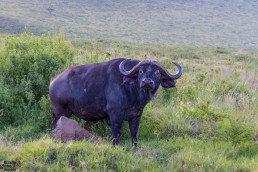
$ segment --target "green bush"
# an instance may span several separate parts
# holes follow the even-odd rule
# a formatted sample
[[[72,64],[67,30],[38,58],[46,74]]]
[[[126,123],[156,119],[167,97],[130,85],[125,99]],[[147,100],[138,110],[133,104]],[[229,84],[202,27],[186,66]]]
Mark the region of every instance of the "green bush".
[[[69,42],[65,41],[64,37],[61,33],[59,36],[53,37],[49,35],[43,35],[39,37],[33,35],[29,33],[24,33],[19,36],[14,36],[10,35],[5,37],[4,40],[3,46],[0,51],[0,109],[4,109],[0,117],[0,124],[3,128],[12,125],[13,127],[21,125],[25,126],[27,132],[28,131],[44,131],[49,125],[51,118],[49,117],[50,107],[48,96],[48,86],[51,78],[73,63],[73,49]],[[26,127],[29,124],[34,127]]]
[[[45,95],[48,91],[48,85],[51,78],[52,77],[69,64],[72,64],[73,52],[70,45],[64,39],[63,35],[60,34],[58,37],[51,37],[50,35],[38,37],[32,35],[27,33],[24,33],[18,37],[16,36],[6,36],[4,42],[4,47],[1,54],[0,59],[0,69],[6,83],[12,86],[16,86],[18,90],[17,91],[18,94],[25,96],[24,92],[28,91],[32,91],[36,101],[40,99],[42,95]]]

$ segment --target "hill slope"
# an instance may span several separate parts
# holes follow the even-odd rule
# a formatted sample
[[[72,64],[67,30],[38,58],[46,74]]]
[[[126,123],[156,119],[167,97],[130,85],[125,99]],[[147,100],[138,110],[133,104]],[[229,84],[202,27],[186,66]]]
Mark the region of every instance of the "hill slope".
[[[61,0],[43,1],[37,0],[33,1],[27,0],[20,1],[12,0],[0,0],[0,33],[19,33],[23,31],[25,27],[35,34],[40,34],[48,32],[53,33],[63,32],[70,37],[77,38],[92,39],[115,40],[174,45],[212,47],[238,48],[251,49],[257,49],[258,45],[258,2],[253,0],[244,1],[242,0],[214,1],[210,0],[194,1],[164,1],[150,0],[128,1],[130,0],[118,1],[104,0],[100,1],[80,0],[76,1]]]

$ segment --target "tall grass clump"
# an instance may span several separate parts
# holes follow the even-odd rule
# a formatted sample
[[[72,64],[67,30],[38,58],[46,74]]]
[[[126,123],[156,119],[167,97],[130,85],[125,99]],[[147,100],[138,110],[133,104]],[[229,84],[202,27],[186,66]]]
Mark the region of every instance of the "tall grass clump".
[[[0,110],[1,108],[0,124],[3,128],[13,130],[11,135],[19,135],[22,137],[49,128],[49,124],[51,119],[49,112],[50,107],[48,97],[48,86],[51,78],[69,65],[73,63],[73,50],[62,34],[58,36],[53,37],[49,35],[44,35],[37,37],[29,33],[24,33],[19,36],[13,36],[11,35],[5,36],[3,45],[0,51],[0,97]],[[20,128],[16,130],[15,127],[19,126]]]

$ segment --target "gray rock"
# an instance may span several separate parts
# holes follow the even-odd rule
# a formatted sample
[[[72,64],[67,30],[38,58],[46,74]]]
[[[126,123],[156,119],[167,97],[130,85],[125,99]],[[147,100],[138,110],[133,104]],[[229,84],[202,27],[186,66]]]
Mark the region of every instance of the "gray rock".
[[[56,127],[53,131],[53,135],[52,135],[54,139],[61,140],[62,142],[73,141],[79,141],[85,139],[92,142],[97,142],[98,140],[97,138],[93,136],[90,132],[81,127],[76,121],[63,116],[57,121],[57,123]]]

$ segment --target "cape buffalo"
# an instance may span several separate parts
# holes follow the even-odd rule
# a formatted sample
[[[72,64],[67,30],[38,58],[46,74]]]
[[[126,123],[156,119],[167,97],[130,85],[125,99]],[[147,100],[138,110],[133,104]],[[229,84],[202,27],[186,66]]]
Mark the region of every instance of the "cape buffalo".
[[[97,121],[105,118],[109,118],[111,125],[113,140],[113,144],[115,145],[119,144],[122,124],[124,120],[129,122],[129,126],[131,135],[131,140],[133,145],[137,146],[137,136],[140,119],[144,108],[154,95],[160,85],[165,88],[175,87],[175,80],[181,77],[183,70],[182,68],[178,63],[172,62],[178,68],[178,72],[174,74],[169,73],[168,70],[157,61],[145,60],[141,61],[122,58],[118,58],[105,62],[93,64],[88,64],[79,66],[71,67],[55,77],[50,83],[49,90],[54,119],[53,123],[53,127],[55,127],[57,120],[62,116],[70,117],[73,114],[82,119],[89,121]]]

